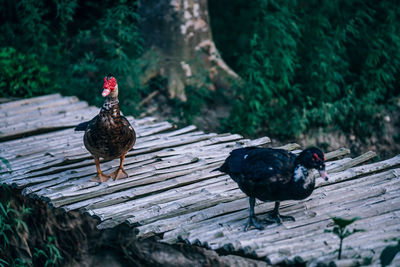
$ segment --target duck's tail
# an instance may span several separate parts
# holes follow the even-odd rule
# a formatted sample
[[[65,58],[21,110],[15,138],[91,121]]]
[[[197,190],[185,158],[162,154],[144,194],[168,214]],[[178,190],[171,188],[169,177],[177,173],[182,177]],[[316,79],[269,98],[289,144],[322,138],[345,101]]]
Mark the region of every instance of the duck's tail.
[[[77,125],[74,130],[77,131],[84,131],[86,130],[89,123],[89,121],[85,121],[87,122],[83,122]]]

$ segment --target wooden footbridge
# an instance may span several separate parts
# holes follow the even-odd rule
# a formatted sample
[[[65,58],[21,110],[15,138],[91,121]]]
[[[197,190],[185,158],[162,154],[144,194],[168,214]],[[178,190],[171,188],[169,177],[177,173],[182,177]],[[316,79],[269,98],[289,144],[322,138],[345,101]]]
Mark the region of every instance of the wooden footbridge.
[[[91,119],[100,110],[74,97],[65,97],[55,94],[0,104],[0,156],[8,160],[12,170],[1,164],[0,182],[21,189],[24,196],[41,199],[51,206],[66,211],[79,210],[99,219],[98,229],[112,228],[124,222],[136,228],[138,237],[145,238],[160,236],[160,242],[172,243],[183,242],[227,253],[248,255],[276,264],[300,258],[305,261],[333,258],[339,242],[335,236],[324,232],[325,228],[332,226],[330,216],[338,216],[347,218],[360,217],[352,226],[367,230],[351,236],[345,240],[343,256],[363,261],[367,257],[372,258],[372,264],[379,264],[379,255],[383,248],[400,238],[400,155],[387,160],[365,164],[376,155],[373,151],[354,158],[349,157],[349,150],[343,148],[326,154],[328,171],[330,178],[329,182],[318,181],[316,191],[305,201],[289,201],[281,203],[281,213],[293,215],[297,221],[270,226],[263,230],[242,231],[248,215],[248,200],[229,177],[219,172],[209,172],[221,164],[232,149],[244,146],[267,146],[270,141],[267,137],[253,140],[245,139],[237,134],[204,133],[191,126],[178,129],[170,123],[151,117],[136,119],[128,117],[138,134],[138,139],[134,148],[128,154],[124,164],[130,178],[100,184],[88,181],[96,172],[93,160],[84,147],[82,139],[83,132],[74,132],[73,127],[80,122]],[[255,209],[260,219],[267,210],[273,209],[273,203],[259,202]],[[102,163],[102,169],[107,173],[118,166],[119,160]],[[297,153],[300,146],[289,144],[284,147]]]

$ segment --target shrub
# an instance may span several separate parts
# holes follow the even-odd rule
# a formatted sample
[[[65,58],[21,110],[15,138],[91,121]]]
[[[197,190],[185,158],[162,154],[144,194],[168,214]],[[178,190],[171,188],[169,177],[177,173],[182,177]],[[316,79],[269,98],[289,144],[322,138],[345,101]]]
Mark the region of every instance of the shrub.
[[[51,92],[50,87],[57,87],[51,81],[49,68],[45,65],[39,62],[37,56],[33,55],[25,54],[18,52],[15,48],[9,47],[0,48],[0,73],[3,73],[0,77],[0,89],[5,97],[31,97],[37,95],[45,94]]]
[[[355,0],[349,1],[275,1],[259,0],[243,9],[245,13],[250,12],[253,16],[252,22],[241,23],[241,18],[249,18],[243,13],[233,19],[240,22],[214,20],[215,36],[223,55],[232,60],[232,53],[236,53],[236,70],[247,81],[246,85],[235,90],[236,101],[230,117],[224,125],[230,130],[251,134],[268,131],[269,135],[280,137],[295,137],[310,127],[332,127],[361,136],[367,136],[381,125],[381,111],[390,107],[391,99],[399,96],[400,50],[400,25],[399,8],[395,1],[389,0],[376,2]],[[241,54],[224,47],[243,39],[234,33],[243,34],[243,29],[233,29],[224,35],[223,26],[231,23],[237,27],[247,27],[247,31],[252,33],[247,44],[239,46]],[[243,6],[235,0],[232,5]],[[227,4],[220,0],[219,5]],[[218,12],[214,10],[215,16],[219,16]]]

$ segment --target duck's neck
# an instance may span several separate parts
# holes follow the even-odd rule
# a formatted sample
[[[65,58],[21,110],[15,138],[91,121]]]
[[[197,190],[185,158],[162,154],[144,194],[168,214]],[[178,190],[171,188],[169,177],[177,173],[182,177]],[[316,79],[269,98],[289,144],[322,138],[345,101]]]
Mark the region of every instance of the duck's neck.
[[[313,191],[315,184],[315,178],[307,168],[300,164],[297,164],[294,170],[293,179],[293,184],[297,190],[299,194],[299,197],[304,198],[308,196]]]
[[[100,112],[105,113],[109,113],[114,117],[120,116],[119,103],[118,97],[112,97],[108,96],[105,100]]]
[[[309,172],[307,168],[300,164],[297,164],[294,170],[294,174],[293,179],[294,177],[294,182],[301,182],[307,180],[309,175]]]

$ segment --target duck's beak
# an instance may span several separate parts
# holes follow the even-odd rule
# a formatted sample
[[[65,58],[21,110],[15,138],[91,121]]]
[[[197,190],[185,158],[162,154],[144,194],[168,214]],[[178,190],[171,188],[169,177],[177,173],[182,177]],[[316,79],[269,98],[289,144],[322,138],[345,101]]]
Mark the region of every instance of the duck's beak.
[[[328,181],[329,178],[327,174],[326,170],[320,170],[318,171],[321,177],[322,178],[326,181]]]
[[[104,88],[103,93],[102,91],[102,96],[105,97],[109,95],[111,91],[107,88]]]

